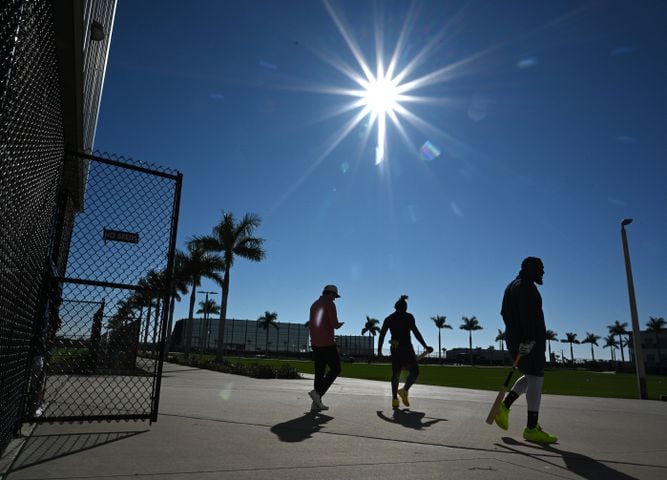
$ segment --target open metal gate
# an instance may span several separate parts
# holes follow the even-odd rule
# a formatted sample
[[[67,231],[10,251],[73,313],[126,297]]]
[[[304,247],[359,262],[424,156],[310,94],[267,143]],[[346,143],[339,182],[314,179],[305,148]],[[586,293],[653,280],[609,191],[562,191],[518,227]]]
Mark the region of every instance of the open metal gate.
[[[162,367],[172,291],[176,235],[182,178],[180,173],[128,160],[76,153],[78,160],[88,165],[83,212],[74,215],[64,206],[64,232],[71,231],[71,240],[63,239],[59,244],[69,247],[66,266],[49,270],[66,273],[61,276],[51,276],[44,291],[45,317],[35,333],[28,399],[23,420],[33,422],[53,421],[141,419],[155,421],[157,417]]]

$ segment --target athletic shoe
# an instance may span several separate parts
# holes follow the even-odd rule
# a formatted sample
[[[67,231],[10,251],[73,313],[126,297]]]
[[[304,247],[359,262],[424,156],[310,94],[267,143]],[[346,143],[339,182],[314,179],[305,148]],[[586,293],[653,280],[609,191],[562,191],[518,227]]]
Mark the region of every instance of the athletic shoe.
[[[311,398],[313,402],[319,409],[323,410],[327,408],[322,402],[320,394],[315,390],[312,390],[308,393]]]
[[[504,403],[501,403],[500,407],[495,417],[495,422],[500,428],[504,430],[508,430],[509,424],[509,417],[510,409],[506,407]]]
[[[329,407],[323,404],[320,405],[322,406],[318,406],[315,402],[312,402],[310,411],[315,413],[318,412],[322,411],[329,410]]]
[[[532,442],[549,444],[557,442],[558,438],[555,436],[543,431],[541,427],[538,424],[535,428],[531,429],[526,427],[523,432],[523,438],[528,441]]]
[[[403,403],[406,407],[410,407],[410,404],[408,396],[408,392],[406,389],[402,388],[397,391],[397,392],[399,396]]]
[[[397,398],[393,398],[392,401],[392,408],[394,409],[398,409],[399,407],[399,399]]]

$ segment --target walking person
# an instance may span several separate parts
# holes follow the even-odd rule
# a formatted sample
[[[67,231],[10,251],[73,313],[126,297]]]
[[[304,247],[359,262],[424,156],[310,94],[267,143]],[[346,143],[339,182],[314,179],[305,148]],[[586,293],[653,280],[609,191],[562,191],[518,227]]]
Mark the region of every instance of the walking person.
[[[546,432],[540,427],[538,420],[544,377],[546,342],[546,329],[542,305],[542,298],[535,284],[543,285],[544,266],[541,259],[536,257],[527,257],[522,261],[520,273],[505,289],[502,305],[501,314],[506,327],[506,343],[511,356],[521,355],[518,368],[524,374],[515,383],[501,405],[495,418],[496,424],[505,431],[509,426],[509,414],[512,403],[525,392],[528,406],[527,425],[523,432],[523,438],[528,441],[548,444],[557,442],[557,437]]]
[[[314,389],[308,393],[312,400],[311,411],[316,412],[330,409],[321,400],[341,371],[340,359],[334,339],[334,330],[340,328],[344,323],[338,321],[335,299],[340,297],[337,287],[333,285],[326,285],[321,296],[312,305],[310,309],[309,326],[311,346],[313,353],[315,372]]]
[[[392,369],[391,385],[392,391],[392,408],[399,408],[399,396],[405,407],[410,407],[408,392],[410,388],[417,380],[419,373],[419,368],[410,335],[411,331],[420,343],[429,353],[434,349],[427,345],[416,325],[414,316],[407,312],[407,295],[402,295],[394,305],[395,311],[384,320],[380,333],[378,344],[378,356],[382,358],[382,346],[388,329],[391,333],[390,345]],[[399,389],[400,372],[404,368],[408,369],[409,373],[403,388]]]

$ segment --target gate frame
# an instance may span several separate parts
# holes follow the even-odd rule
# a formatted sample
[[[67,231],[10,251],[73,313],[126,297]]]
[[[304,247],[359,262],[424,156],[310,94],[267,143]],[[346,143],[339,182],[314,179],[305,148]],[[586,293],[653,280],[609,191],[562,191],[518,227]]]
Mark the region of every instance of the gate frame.
[[[179,172],[173,174],[93,154],[76,151],[68,151],[67,154],[83,160],[93,161],[127,170],[137,171],[146,174],[175,180],[175,188],[171,216],[171,233],[168,245],[166,276],[167,289],[163,291],[156,290],[164,305],[160,314],[159,324],[160,332],[158,341],[159,347],[156,351],[156,359],[157,365],[153,375],[152,388],[149,414],[90,415],[51,417],[47,415],[39,416],[31,415],[23,408],[23,417],[21,422],[30,423],[68,422],[76,421],[149,420],[149,425],[157,421],[158,416],[161,382],[165,354],[167,329],[170,316],[171,292],[173,292],[177,231],[180,209],[183,174]],[[39,315],[45,316],[48,300],[48,285],[68,283],[131,290],[144,290],[137,285],[123,284],[111,282],[54,276],[48,265],[51,257],[47,254],[42,282]],[[32,347],[28,358],[27,375],[28,380],[33,357]],[[28,398],[30,382],[27,380],[24,392],[24,399]]]

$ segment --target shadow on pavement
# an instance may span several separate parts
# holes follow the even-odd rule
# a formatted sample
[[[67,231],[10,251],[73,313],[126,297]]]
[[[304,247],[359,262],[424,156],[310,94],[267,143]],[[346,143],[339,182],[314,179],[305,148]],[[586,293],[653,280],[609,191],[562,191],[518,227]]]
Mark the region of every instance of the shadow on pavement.
[[[67,456],[132,437],[150,430],[142,430],[140,431],[106,432],[53,435],[32,435],[25,443],[21,451],[7,472],[9,473]]]
[[[407,428],[411,428],[417,430],[423,429],[441,421],[447,421],[447,419],[442,419],[427,417],[425,417],[425,413],[409,410],[394,409],[391,418],[387,416],[381,411],[376,412],[379,418],[388,422],[399,424]],[[425,418],[432,418],[425,422],[421,421]]]
[[[557,468],[567,470],[578,475],[583,478],[591,480],[639,480],[637,478],[615,470],[607,465],[607,463],[615,463],[658,468],[664,469],[666,467],[654,465],[644,465],[636,463],[613,461],[600,461],[590,457],[577,453],[564,450],[557,448],[553,445],[541,445],[519,442],[512,438],[503,436],[502,441],[507,445],[498,445],[511,451],[549,464]],[[543,453],[550,453],[562,457],[566,467],[563,467],[544,458],[544,455],[539,453],[533,454],[510,447],[508,445],[527,447],[536,449]],[[554,456],[549,456],[546,458],[554,458]]]
[[[279,437],[282,442],[300,442],[312,437],[312,434],[321,430],[323,425],[334,418],[320,413],[308,412],[302,416],[274,425],[270,430]]]

